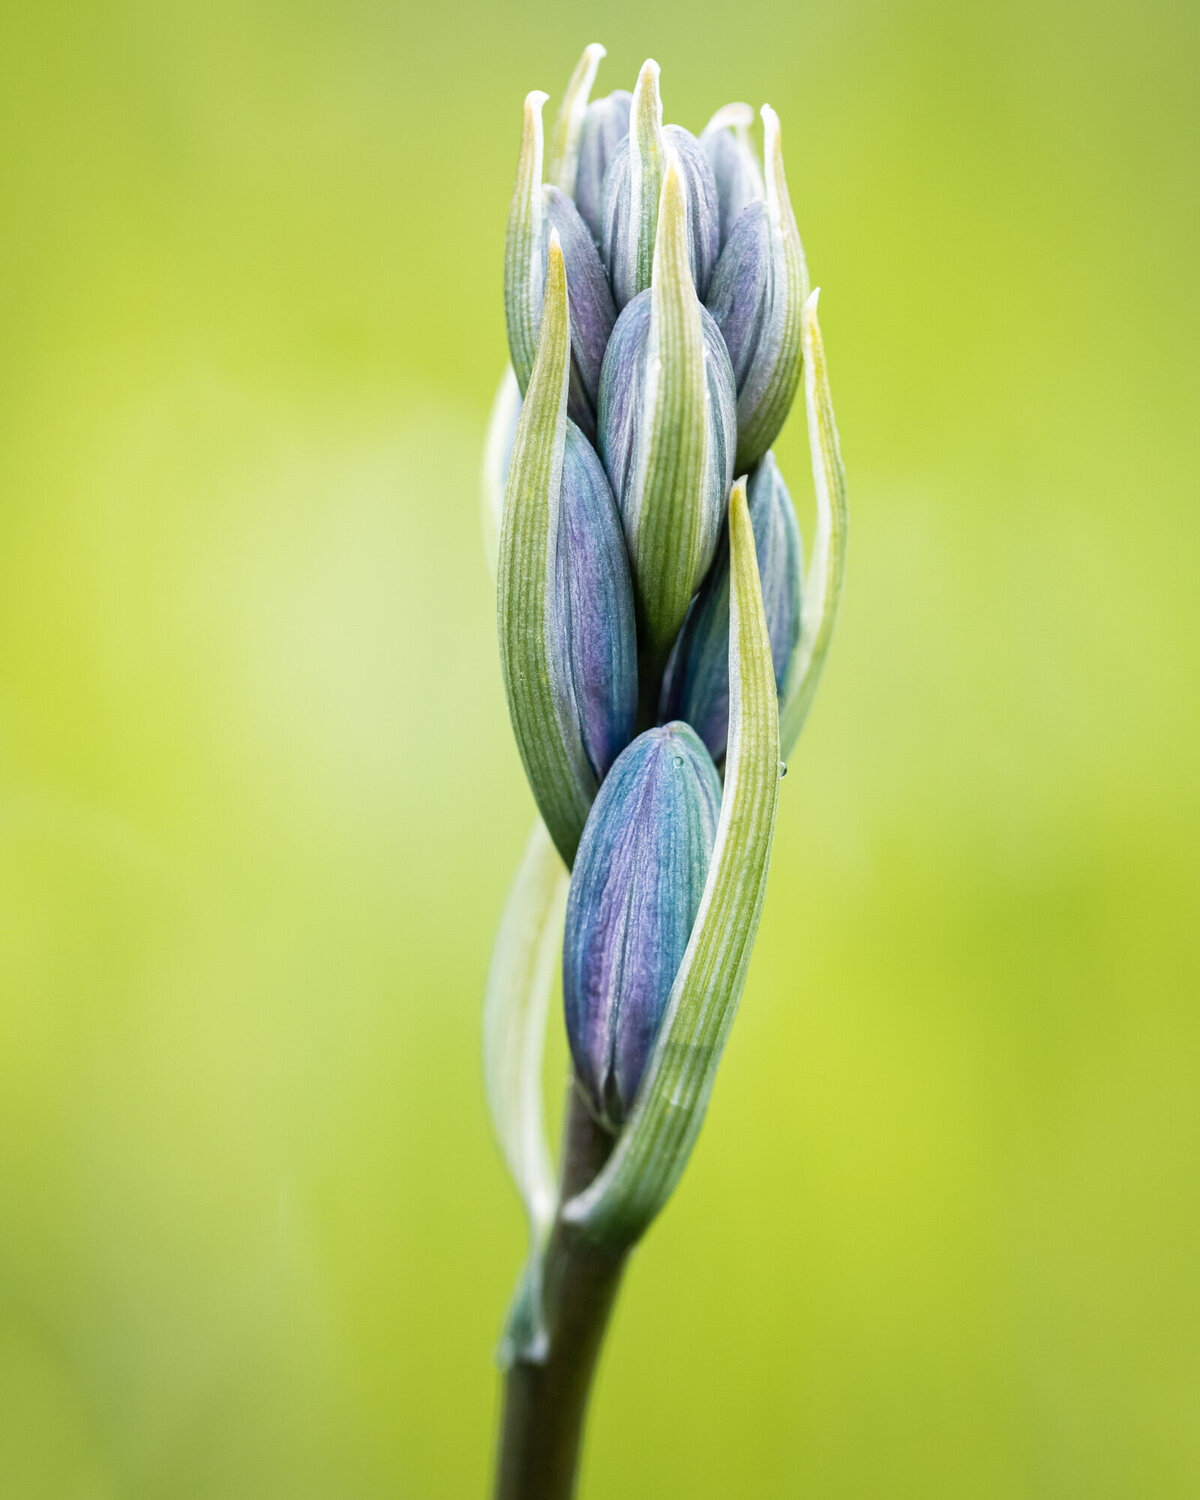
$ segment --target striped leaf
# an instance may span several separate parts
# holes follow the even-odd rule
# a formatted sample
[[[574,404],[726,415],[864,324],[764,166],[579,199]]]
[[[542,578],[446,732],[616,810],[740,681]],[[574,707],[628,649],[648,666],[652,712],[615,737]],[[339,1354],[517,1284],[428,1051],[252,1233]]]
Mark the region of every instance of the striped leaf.
[[[805,397],[817,516],[813,553],[806,579],[800,639],[795,650],[781,697],[781,741],[784,758],[790,754],[807,718],[821,676],[838,613],[844,582],[848,525],[846,478],[830,393],[824,350],[817,315],[819,289],[815,289],[804,305],[802,322],[804,343]]]
[[[498,621],[501,661],[510,717],[529,784],[548,830],[565,863],[570,867],[597,784],[584,748],[555,631],[555,587],[570,364],[569,315],[564,259],[556,236],[551,236],[538,354],[517,425],[507,484],[499,554]]]
[[[568,82],[550,135],[547,161],[546,180],[570,197],[574,196],[576,172],[581,132],[591,90],[600,63],[607,53],[601,44],[592,43],[586,47]]]
[[[518,171],[508,217],[505,245],[504,282],[505,318],[510,357],[521,393],[526,391],[537,352],[539,321],[542,306],[545,233],[543,183],[544,142],[542,112],[548,96],[542,91],[532,91],[526,96]]]

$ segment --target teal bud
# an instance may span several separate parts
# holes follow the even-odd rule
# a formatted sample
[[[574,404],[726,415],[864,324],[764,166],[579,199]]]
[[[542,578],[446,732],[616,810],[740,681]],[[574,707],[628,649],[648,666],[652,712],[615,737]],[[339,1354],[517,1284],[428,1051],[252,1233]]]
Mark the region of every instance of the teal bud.
[[[719,329],[697,300],[689,269],[682,176],[672,163],[664,180],[651,288],[631,301],[620,315],[605,356],[599,398],[599,447],[621,514],[633,569],[637,603],[651,653],[663,662],[714,554],[732,470],[736,423],[733,375]]]
[[[579,145],[574,192],[575,203],[597,246],[601,243],[603,234],[604,179],[610,162],[620,142],[628,135],[633,94],[626,90],[619,90],[591,103],[584,116]]]
[[[570,297],[571,364],[568,415],[594,439],[600,368],[616,315],[608,279],[592,236],[567,193],[541,181],[544,159],[542,110],[547,96],[537,91],[527,97],[520,160],[508,222],[505,250],[505,313],[510,355],[519,390],[524,396],[536,357],[550,237],[555,232],[562,248]]]
[[[695,137],[678,125],[663,127],[658,65],[649,59],[643,66],[633,95],[629,130],[612,153],[605,177],[601,244],[618,311],[651,283],[661,191],[669,163],[674,162],[680,175],[686,209],[687,250],[693,283],[701,300],[706,296],[719,252],[719,220],[716,183],[705,152]]]
[[[733,225],[749,203],[766,197],[761,169],[749,138],[749,128],[755,118],[749,104],[737,103],[725,106],[714,114],[699,138],[713,172],[717,191],[720,247],[723,251]]]
[[[765,198],[751,200],[731,226],[706,300],[728,347],[737,385],[737,470],[751,471],[775,440],[787,416],[799,385],[802,361],[801,312],[809,292],[808,273],[784,174],[778,117],[764,105]]]
[[[662,689],[660,717],[684,719],[694,727],[716,762],[721,763],[727,748],[729,701],[730,549],[726,527],[713,565],[689,611],[669,661]],[[800,635],[802,611],[803,555],[802,542],[794,507],[772,452],[766,455],[748,485],[748,504],[777,693],[781,694]]]
[[[616,1132],[629,1113],[662,1020],[697,915],[715,839],[721,800],[720,782],[711,759],[690,725],[676,722],[641,734],[618,758],[598,794],[585,825],[571,879],[563,944],[563,987],[567,1032],[576,1076],[596,1119]]]
[[[617,756],[633,738],[637,701],[637,657],[633,597],[629,566],[619,516],[603,466],[580,429],[568,421],[565,438],[556,563],[555,611],[551,626],[583,747],[596,780],[601,782]]]
[[[588,229],[572,200],[554,186],[543,189],[549,227],[558,234],[564,256],[570,300],[570,331],[572,358],[568,402],[568,414],[594,442],[596,435],[596,411],[603,358],[617,319],[608,278]]]

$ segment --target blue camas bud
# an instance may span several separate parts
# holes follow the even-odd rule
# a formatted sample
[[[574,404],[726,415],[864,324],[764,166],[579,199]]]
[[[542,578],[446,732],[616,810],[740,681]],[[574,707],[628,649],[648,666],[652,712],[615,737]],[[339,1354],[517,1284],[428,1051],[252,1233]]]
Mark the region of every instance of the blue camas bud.
[[[602,242],[603,229],[604,179],[609,164],[620,142],[628,135],[632,95],[628,90],[619,90],[589,104],[584,117],[579,144],[574,196],[577,208],[598,246]]]
[[[599,447],[620,510],[631,557],[639,611],[650,646],[664,659],[712,559],[731,477],[736,428],[733,376],[720,331],[696,298],[688,268],[682,177],[672,163],[664,179],[652,287],[627,305],[618,320],[603,363],[599,404]]]
[[[568,404],[569,415],[594,442],[596,434],[596,411],[603,358],[617,318],[609,282],[590,232],[570,198],[553,186],[543,189],[548,224],[559,236],[565,260],[570,306],[572,360]]]
[[[622,532],[612,492],[600,461],[580,429],[568,421],[564,451],[556,562],[555,623],[561,659],[586,755],[598,782],[603,779],[617,756],[633,738],[637,700],[637,658],[632,586]]]
[[[617,317],[608,278],[591,233],[570,197],[556,187],[543,184],[544,149],[542,115],[546,95],[536,91],[527,97],[518,174],[510,209],[505,248],[505,312],[510,355],[520,391],[525,394],[536,355],[550,235],[557,232],[565,263],[570,300],[571,366],[568,409],[570,417],[594,440],[599,379],[604,352]]]
[[[563,956],[563,982],[567,1032],[576,1075],[597,1120],[616,1131],[628,1114],[657,1034],[698,910],[714,842],[721,801],[720,779],[706,750],[688,724],[674,723],[642,733],[617,759],[592,806],[578,850],[568,897]]]
[[[784,175],[778,117],[764,105],[765,199],[750,201],[729,230],[707,297],[707,305],[719,325],[729,352],[737,385],[737,471],[751,471],[782,429],[797,390],[801,371],[801,311],[809,292],[808,273]]]
[[[748,204],[766,197],[762,174],[747,133],[755,115],[749,105],[738,103],[725,106],[714,115],[701,134],[700,141],[713,171],[717,192],[721,250],[725,247],[732,227]]]
[[[689,613],[675,646],[664,678],[660,718],[681,718],[693,725],[717,763],[725,756],[728,727],[730,554],[727,529],[711,569]],[[767,454],[749,484],[748,502],[777,691],[781,692],[801,628],[803,559],[801,538],[794,508],[772,452]]]
[[[716,182],[704,150],[694,136],[680,126],[663,127],[658,65],[648,60],[641,70],[634,93],[628,132],[615,148],[605,178],[601,245],[618,311],[651,283],[661,191],[669,163],[674,161],[680,175],[686,207],[688,256],[695,288],[702,301],[707,294],[719,251],[719,217]]]

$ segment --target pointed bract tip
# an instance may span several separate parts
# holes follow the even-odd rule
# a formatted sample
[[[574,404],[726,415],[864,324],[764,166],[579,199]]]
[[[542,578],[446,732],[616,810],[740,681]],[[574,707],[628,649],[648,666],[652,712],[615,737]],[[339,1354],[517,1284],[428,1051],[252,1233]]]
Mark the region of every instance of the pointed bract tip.
[[[674,151],[669,151],[659,200],[664,201],[670,198],[682,197],[683,191],[682,175],[677,155]]]
[[[807,318],[815,318],[818,309],[818,305],[821,289],[819,286],[812,289],[802,308],[803,315]]]
[[[681,168],[673,152],[669,152],[659,197],[658,219],[655,234],[652,281],[668,269],[677,275],[686,277],[690,285],[692,281],[687,234],[687,200]]]
[[[647,126],[660,129],[662,124],[662,103],[659,83],[660,71],[658,64],[652,59],[648,59],[643,65],[639,73],[633,94],[632,107],[632,119],[640,121],[643,129]]]

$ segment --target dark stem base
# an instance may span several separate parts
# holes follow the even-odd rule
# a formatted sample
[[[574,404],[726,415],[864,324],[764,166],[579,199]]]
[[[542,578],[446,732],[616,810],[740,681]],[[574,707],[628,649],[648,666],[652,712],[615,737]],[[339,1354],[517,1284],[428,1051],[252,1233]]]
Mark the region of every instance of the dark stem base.
[[[544,1276],[545,1317],[549,1336],[549,1355],[543,1363],[517,1359],[506,1373],[494,1500],[567,1500],[574,1493],[586,1408],[595,1367],[626,1259],[626,1253],[601,1250],[583,1240],[576,1230],[559,1220],[554,1226],[547,1249]],[[614,1141],[593,1119],[572,1085],[564,1134],[562,1197],[564,1202],[588,1185],[606,1162]]]

